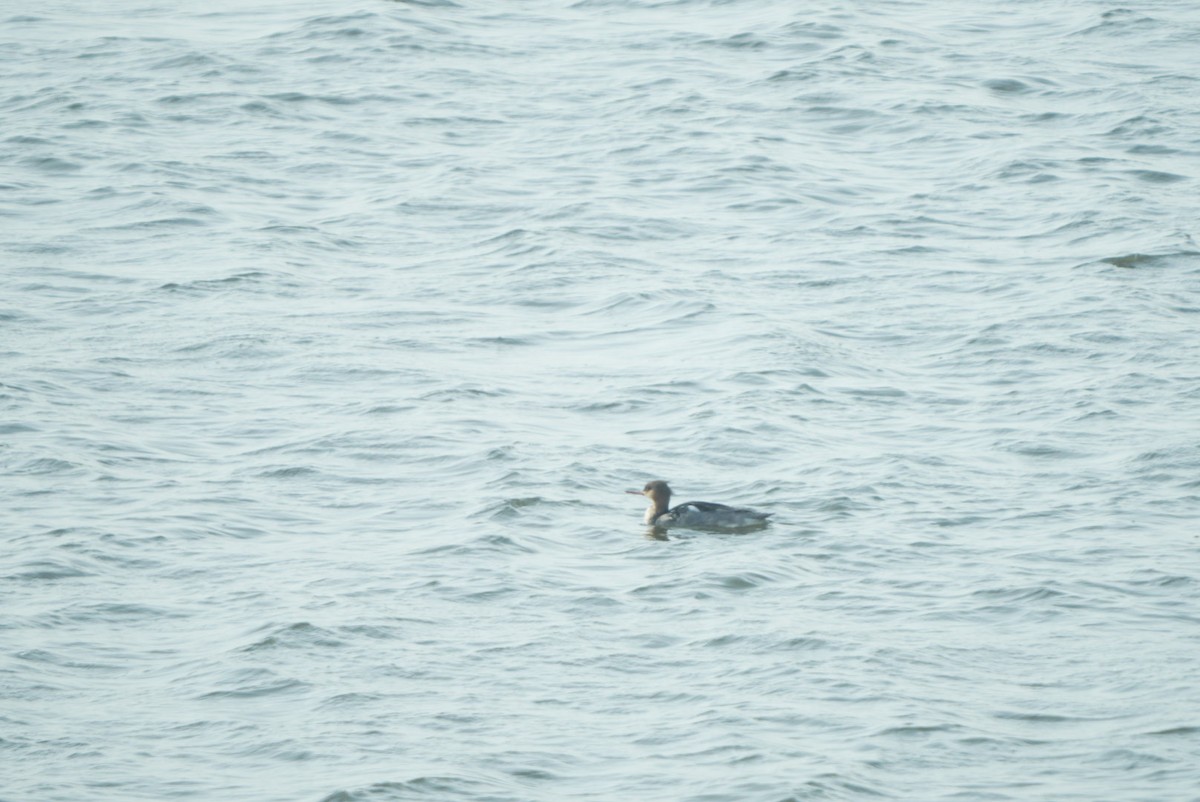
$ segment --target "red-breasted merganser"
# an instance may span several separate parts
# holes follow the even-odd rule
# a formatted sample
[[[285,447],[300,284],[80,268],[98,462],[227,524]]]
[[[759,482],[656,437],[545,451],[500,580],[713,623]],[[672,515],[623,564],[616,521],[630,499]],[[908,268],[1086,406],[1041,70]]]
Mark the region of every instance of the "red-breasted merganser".
[[[644,518],[645,524],[661,528],[678,527],[729,529],[741,529],[765,525],[772,514],[710,502],[687,502],[669,509],[669,503],[672,492],[666,481],[656,480],[647,483],[642,491],[628,489],[627,493],[646,496],[651,502]]]

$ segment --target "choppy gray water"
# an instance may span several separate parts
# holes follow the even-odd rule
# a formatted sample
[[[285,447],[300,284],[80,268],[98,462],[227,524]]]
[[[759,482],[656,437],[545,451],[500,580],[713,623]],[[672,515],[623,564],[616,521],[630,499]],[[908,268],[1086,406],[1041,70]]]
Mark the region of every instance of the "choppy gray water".
[[[1200,246],[1200,6],[1177,2],[738,2],[216,2],[191,4],[6,2],[0,29],[0,457],[4,498],[0,584],[0,798],[7,802],[201,799],[333,802],[399,801],[1200,800]],[[640,502],[621,491],[667,478],[682,496],[769,508],[777,523],[760,533],[647,538]]]

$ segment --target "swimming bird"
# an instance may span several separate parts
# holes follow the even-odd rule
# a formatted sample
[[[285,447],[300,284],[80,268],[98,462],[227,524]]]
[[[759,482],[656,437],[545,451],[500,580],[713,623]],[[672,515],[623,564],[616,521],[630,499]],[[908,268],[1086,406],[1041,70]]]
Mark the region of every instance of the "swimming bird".
[[[666,481],[655,480],[647,483],[642,490],[626,490],[627,493],[645,496],[651,501],[643,521],[648,525],[661,528],[678,527],[724,529],[742,529],[765,525],[772,513],[765,513],[750,509],[733,507],[719,503],[692,501],[670,508],[669,503],[672,492]]]

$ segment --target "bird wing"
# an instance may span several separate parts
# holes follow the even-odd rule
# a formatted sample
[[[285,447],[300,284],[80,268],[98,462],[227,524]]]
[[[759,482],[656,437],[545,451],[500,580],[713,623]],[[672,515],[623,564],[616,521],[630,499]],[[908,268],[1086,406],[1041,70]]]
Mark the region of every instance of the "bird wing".
[[[765,513],[748,508],[736,507],[719,503],[698,501],[690,501],[679,505],[670,510],[670,513],[680,512],[685,508],[693,508],[702,512],[732,512],[741,513],[766,519],[774,513]]]

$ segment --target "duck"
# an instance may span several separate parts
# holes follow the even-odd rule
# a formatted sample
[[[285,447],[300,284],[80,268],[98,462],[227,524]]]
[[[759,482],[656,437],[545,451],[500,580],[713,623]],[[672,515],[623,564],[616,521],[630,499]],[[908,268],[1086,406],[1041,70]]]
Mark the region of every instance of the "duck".
[[[766,513],[747,508],[734,507],[714,502],[692,501],[677,505],[673,509],[669,505],[672,491],[666,481],[652,480],[647,483],[642,490],[630,489],[626,493],[646,496],[651,501],[643,520],[648,525],[663,529],[675,527],[713,529],[744,529],[766,525],[773,513]]]

